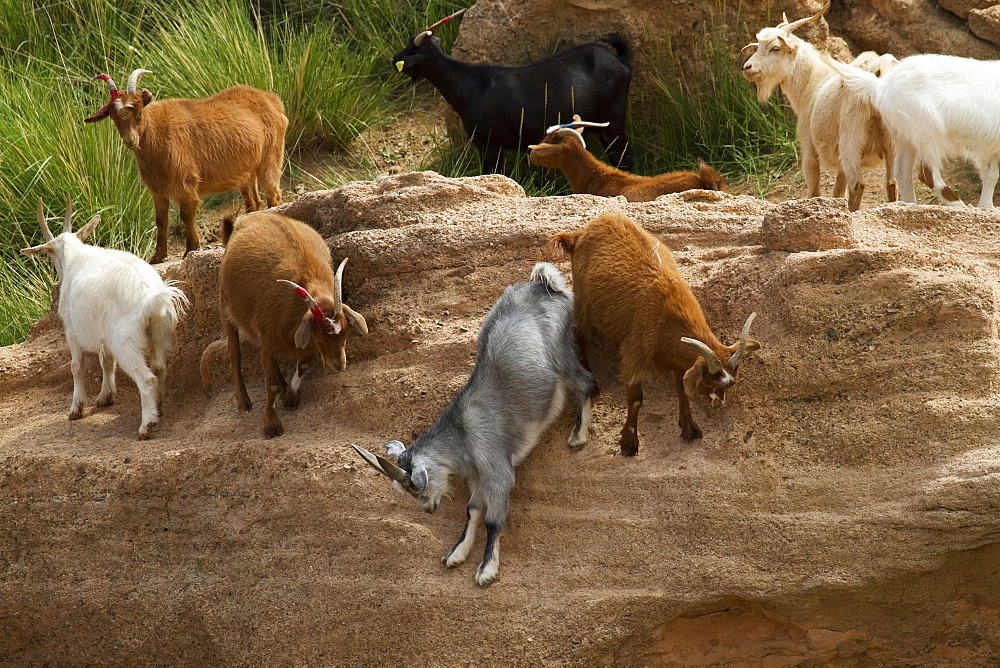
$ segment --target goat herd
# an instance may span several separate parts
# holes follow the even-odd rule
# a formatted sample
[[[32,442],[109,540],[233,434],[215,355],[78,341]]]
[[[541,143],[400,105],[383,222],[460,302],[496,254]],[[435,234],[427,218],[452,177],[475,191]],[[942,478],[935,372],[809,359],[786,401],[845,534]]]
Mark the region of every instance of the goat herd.
[[[638,453],[637,417],[643,401],[642,380],[654,374],[674,374],[682,438],[701,438],[688,401],[699,393],[721,407],[747,355],[761,346],[748,336],[755,314],[749,314],[737,343],[724,346],[712,331],[666,246],[622,214],[605,213],[580,230],[552,236],[545,250],[548,260],[570,255],[575,296],[552,263],[537,263],[528,281],[509,286],[485,318],[478,336],[476,365],[468,381],[430,429],[407,447],[395,440],[385,444],[390,459],[353,446],[367,462],[432,513],[448,489],[451,474],[466,478],[470,491],[466,528],[442,560],[451,568],[468,557],[480,519],[487,528],[486,550],[475,577],[480,586],[495,580],[499,564],[499,538],[506,519],[515,466],[526,457],[569,399],[575,402],[576,422],[568,442],[573,449],[586,444],[597,385],[586,358],[587,333],[596,332],[617,345],[628,410],[619,445],[624,456]],[[141,68],[130,75],[124,95],[104,73],[111,100],[86,122],[112,118],[155,203],[157,238],[153,264],[165,259],[169,199],[178,201],[189,252],[199,247],[194,217],[203,195],[240,188],[249,215],[222,220],[223,256],[219,272],[219,316],[228,340],[239,411],[252,409],[241,371],[240,333],[260,347],[265,382],[264,435],[270,438],[284,433],[273,403],[280,396],[286,409],[298,406],[301,376],[318,355],[324,366],[345,369],[347,333],[368,334],[366,319],[342,301],[343,259],[335,273],[328,245],[311,226],[261,209],[260,187],[270,208],[279,204],[286,123],[282,102],[275,95],[240,85],[204,99],[153,101],[149,90],[136,91]],[[999,73],[1000,64],[942,56],[915,56],[902,60],[867,53],[850,65],[839,64],[791,32],[824,14],[830,3],[814,16],[760,31],[743,70],[763,101],[780,85],[796,113],[809,196],[819,196],[819,167],[837,169],[836,196],[847,191],[851,210],[861,202],[861,168],[886,161],[888,199],[894,200],[897,181],[904,200],[913,201],[913,164],[945,204],[962,204],[940,179],[941,162],[954,154],[971,156],[984,181],[981,206],[990,206],[997,177],[997,133],[971,91]],[[488,171],[502,167],[504,149],[528,149],[531,163],[565,171],[573,191],[640,201],[691,188],[723,189],[720,174],[702,162],[697,170],[643,178],[599,162],[586,149],[582,129],[592,128],[620,168],[631,168],[633,154],[624,132],[631,59],[628,43],[618,35],[605,38],[615,52],[597,43],[580,46],[524,67],[466,64],[444,54],[433,31],[460,11],[418,34],[393,60],[398,71],[430,80],[459,114]],[[69,201],[61,235],[52,236],[40,201],[37,216],[45,242],[21,252],[50,256],[61,282],[58,312],[64,324],[74,384],[69,419],[82,418],[85,400],[82,353],[97,352],[104,376],[97,406],[115,402],[115,366],[119,363],[140,389],[142,412],[139,439],[148,439],[162,408],[167,356],[175,328],[188,303],[184,293],[137,256],[83,243],[100,218],[73,234]],[[547,127],[542,142],[529,145],[525,132]],[[295,375],[287,382],[278,361],[295,361]]]

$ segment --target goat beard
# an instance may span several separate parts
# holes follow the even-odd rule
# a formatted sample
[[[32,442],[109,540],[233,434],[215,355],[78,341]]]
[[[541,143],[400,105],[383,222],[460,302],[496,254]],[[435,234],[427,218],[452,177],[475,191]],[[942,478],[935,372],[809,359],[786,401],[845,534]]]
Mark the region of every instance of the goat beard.
[[[754,82],[757,89],[757,97],[760,104],[765,104],[771,96],[777,84],[764,81],[759,82]]]

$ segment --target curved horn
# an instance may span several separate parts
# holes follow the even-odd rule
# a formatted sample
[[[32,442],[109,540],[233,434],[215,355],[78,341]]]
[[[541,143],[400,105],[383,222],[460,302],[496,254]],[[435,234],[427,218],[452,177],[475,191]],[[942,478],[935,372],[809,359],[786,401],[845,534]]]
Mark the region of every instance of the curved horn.
[[[420,33],[414,37],[414,46],[419,47],[425,38],[432,36],[432,32],[428,30]]]
[[[43,236],[46,242],[54,240],[54,238],[45,221],[43,203],[41,198],[39,198],[37,210],[37,220],[42,230]]]
[[[65,233],[72,231],[72,201],[70,195],[66,194],[66,212],[64,218],[62,232]]]
[[[553,125],[546,129],[546,134],[550,133],[559,129],[570,129],[582,127],[607,127],[611,123],[607,122],[601,123],[584,121],[580,120],[578,116],[574,116],[574,121],[567,123]]]
[[[571,128],[558,128],[558,134],[563,137],[571,137],[579,141],[583,148],[586,148],[586,143],[582,135],[578,131]]]
[[[713,374],[720,373],[723,369],[723,365],[718,357],[708,345],[699,340],[687,337],[681,337],[681,341],[696,349],[705,360],[708,366],[709,372]]]
[[[109,115],[112,106],[115,100],[122,95],[112,79],[109,75],[103,73],[95,76],[93,80],[103,80],[107,84],[110,98],[108,103],[92,115],[83,121],[87,123],[92,123],[101,120]]]
[[[374,454],[352,443],[351,446],[365,461],[375,469],[386,476],[395,481],[402,482],[406,479],[407,475],[405,471],[385,458]]]
[[[294,282],[283,279],[278,279],[278,283],[286,283],[293,287],[298,295],[306,302],[308,308],[312,313],[315,324],[324,326],[327,320],[327,318],[319,305],[306,289]]]
[[[823,7],[813,16],[801,19],[798,20],[789,24],[787,22],[787,17],[785,20],[786,25],[780,25],[777,27],[782,27],[786,33],[790,33],[805,24],[819,19],[829,10],[831,1],[827,0]]]
[[[730,371],[735,371],[745,356],[750,327],[757,315],[756,312],[752,312],[745,323],[740,336],[739,348],[733,354],[728,361],[727,366]]]
[[[144,69],[136,69],[131,74],[127,82],[126,93],[135,93],[139,77],[143,74],[151,74],[154,72]]]
[[[464,13],[469,8],[464,8],[438,21],[419,34],[414,39],[414,45],[419,46],[426,37],[432,36],[435,30],[445,23]]]
[[[340,264],[336,272],[335,278],[334,295],[335,304],[333,317],[337,318],[343,313],[342,300],[342,276],[344,268],[348,260],[349,259],[345,257]]]

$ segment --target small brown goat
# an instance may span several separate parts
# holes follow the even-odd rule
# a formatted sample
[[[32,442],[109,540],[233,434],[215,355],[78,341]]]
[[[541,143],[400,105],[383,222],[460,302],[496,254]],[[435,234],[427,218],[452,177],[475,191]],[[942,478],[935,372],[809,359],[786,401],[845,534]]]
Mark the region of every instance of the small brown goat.
[[[241,372],[240,333],[259,346],[266,387],[264,433],[267,438],[283,434],[283,426],[274,409],[275,396],[280,394],[285,408],[297,408],[301,373],[318,353],[324,365],[343,371],[347,364],[345,347],[348,331],[365,336],[368,332],[365,318],[342,302],[342,276],[346,258],[341,263],[335,276],[332,269],[330,252],[323,238],[309,225],[278,214],[262,212],[244,216],[234,223],[232,215],[223,219],[222,240],[226,247],[219,271],[219,296],[220,318],[227,338],[236,387],[238,409],[247,413],[252,407]],[[286,382],[278,365],[280,359],[296,360],[296,371],[290,382]]]
[[[111,99],[105,106],[84,122],[95,122],[109,116],[115,124],[126,147],[134,153],[142,180],[153,198],[157,230],[156,249],[150,263],[163,262],[167,253],[167,234],[170,198],[176,200],[186,232],[186,253],[199,248],[199,242],[195,219],[201,196],[240,189],[248,213],[262,208],[257,185],[264,189],[268,208],[281,203],[280,178],[283,167],[284,139],[288,123],[281,100],[275,95],[247,86],[232,87],[207,98],[153,101],[149,90],[135,91],[139,76],[149,70],[137,69],[130,75],[125,94],[120,93],[110,76],[101,73],[94,78],[107,82]]]
[[[683,439],[701,438],[702,432],[692,418],[689,400],[697,392],[709,397],[716,408],[724,404],[726,391],[737,382],[740,365],[746,354],[761,348],[758,342],[747,338],[755,313],[747,319],[738,344],[726,346],[719,341],[707,323],[699,303],[680,275],[671,253],[667,247],[624,215],[608,212],[593,220],[584,229],[552,236],[545,250],[551,259],[557,259],[567,252],[571,254],[574,297],[574,325],[586,360],[585,341],[590,332],[596,331],[618,346],[620,358],[620,376],[627,389],[628,416],[621,433],[620,447],[623,455],[634,455],[638,453],[637,416],[643,401],[642,380],[654,373],[674,372],[679,402],[679,423]]]
[[[576,115],[574,123],[552,127],[540,144],[530,145],[529,161],[535,165],[553,169],[561,169],[565,174],[574,193],[611,197],[621,195],[631,202],[642,202],[655,200],[658,196],[692,189],[725,190],[724,181],[717,171],[699,159],[697,171],[678,171],[650,177],[634,175],[612,167],[598,160],[586,148],[586,144],[580,132],[571,126],[597,125],[580,121]]]

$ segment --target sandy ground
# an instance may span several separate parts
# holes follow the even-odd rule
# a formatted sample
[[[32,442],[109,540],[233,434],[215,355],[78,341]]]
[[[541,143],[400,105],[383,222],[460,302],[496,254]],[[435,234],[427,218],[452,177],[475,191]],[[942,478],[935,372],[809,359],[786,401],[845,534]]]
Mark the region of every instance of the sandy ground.
[[[801,200],[775,204],[749,197],[692,192],[638,205],[587,196],[528,198],[504,176],[448,179],[429,173],[408,173],[301,197],[284,211],[318,227],[336,257],[349,256],[344,300],[367,317],[372,334],[348,343],[348,370],[307,376],[299,411],[279,409],[286,435],[269,441],[261,438],[262,381],[254,347],[245,348],[244,369],[254,410],[238,414],[216,313],[218,247],[167,262],[165,275],[182,280],[192,303],[171,358],[165,414],[151,441],[138,442],[139,398],[128,378],[119,377],[119,403],[67,422],[71,382],[61,327],[54,315],[39,323],[27,343],[0,350],[0,570],[0,656],[8,662],[443,664],[554,663],[980,663],[1000,659],[999,517],[997,287],[1000,218],[990,212],[892,204],[849,214],[840,199]],[[739,387],[723,410],[694,405],[704,439],[681,441],[671,381],[659,379],[647,384],[638,457],[625,459],[616,450],[625,407],[614,348],[599,343],[592,358],[603,392],[595,407],[591,442],[578,453],[565,447],[571,416],[564,416],[520,467],[501,553],[500,580],[485,590],[472,581],[483,537],[467,563],[450,570],[438,561],[464,525],[465,488],[429,516],[353,455],[350,442],[378,452],[390,438],[408,442],[431,424],[474,365],[474,339],[483,316],[508,283],[525,279],[548,234],[575,228],[609,207],[625,211],[671,247],[720,338],[732,342],[750,310],[760,313],[752,333],[764,347],[747,360]],[[91,403],[99,387],[99,365],[88,365]]]

